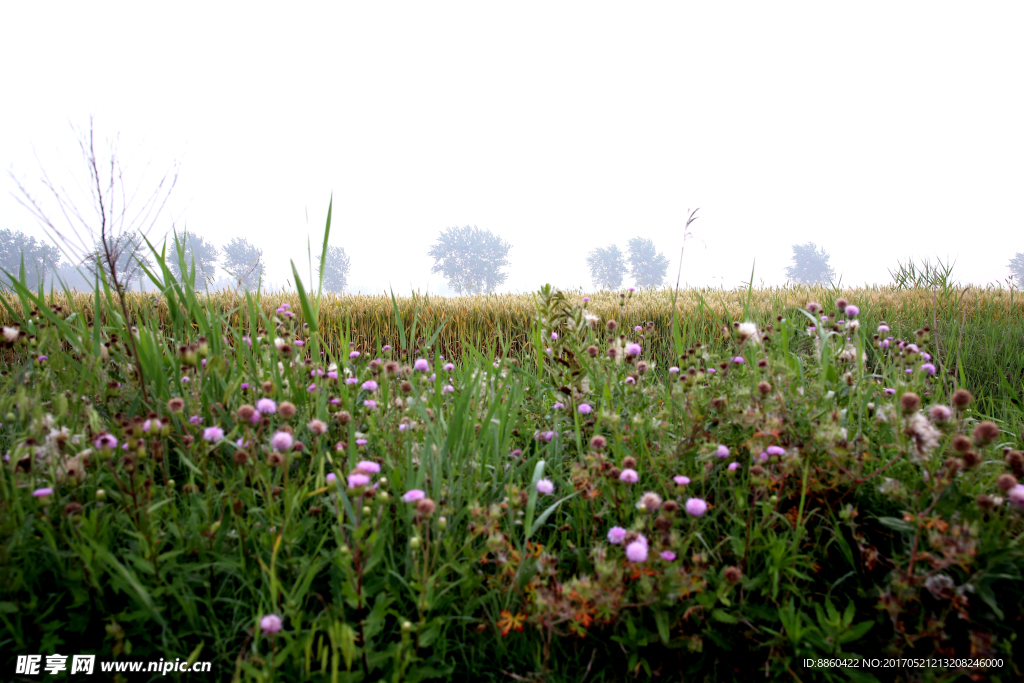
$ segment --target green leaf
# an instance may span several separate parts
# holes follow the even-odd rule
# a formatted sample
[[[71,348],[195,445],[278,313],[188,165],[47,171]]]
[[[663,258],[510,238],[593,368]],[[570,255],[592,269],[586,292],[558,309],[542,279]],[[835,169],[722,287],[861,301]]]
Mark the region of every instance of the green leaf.
[[[841,644],[843,644],[857,640],[866,634],[875,624],[869,620],[855,625],[840,634],[838,639]]]
[[[711,618],[722,623],[735,624],[739,623],[738,619],[731,614],[720,609],[714,609],[711,614]]]
[[[886,527],[899,532],[910,534],[915,533],[915,527],[910,523],[902,519],[891,517],[880,517],[878,518],[879,523]]]
[[[668,645],[670,638],[670,633],[668,615],[662,610],[656,609],[654,613],[656,623],[659,635],[663,644]]]
[[[578,495],[582,491],[577,491],[562,498],[547,508],[533,524],[529,532],[528,538],[533,536],[543,525],[551,514],[564,502]]]

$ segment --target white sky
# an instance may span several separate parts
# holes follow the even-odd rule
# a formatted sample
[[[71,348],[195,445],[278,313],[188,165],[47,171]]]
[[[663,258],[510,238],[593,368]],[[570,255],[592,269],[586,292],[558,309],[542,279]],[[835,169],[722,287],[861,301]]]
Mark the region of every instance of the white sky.
[[[813,240],[827,250],[845,285],[890,281],[888,269],[909,256],[954,258],[960,281],[983,284],[1007,277],[1009,259],[1024,248],[1024,92],[1022,88],[1024,5],[1017,3],[566,3],[334,3],[317,6],[209,3],[91,3],[6,3],[0,15],[0,162],[41,195],[40,162],[59,183],[82,182],[83,168],[70,124],[84,128],[91,113],[101,137],[119,133],[129,178],[156,178],[180,161],[180,180],[158,230],[169,230],[171,218],[220,245],[240,234],[264,249],[271,280],[283,284],[292,258],[307,273],[307,236],[319,243],[330,195],[335,194],[332,242],[353,258],[349,289],[448,292],[426,253],[441,229],[469,224],[492,230],[513,244],[505,291],[531,291],[544,283],[592,289],[584,258],[591,248],[649,236],[669,258],[674,282],[687,208],[701,208],[689,242],[683,281],[732,287],[746,280],[756,257],[756,280],[781,285],[793,244]],[[16,188],[5,172],[0,200],[0,226],[42,235],[31,216],[9,194]]]

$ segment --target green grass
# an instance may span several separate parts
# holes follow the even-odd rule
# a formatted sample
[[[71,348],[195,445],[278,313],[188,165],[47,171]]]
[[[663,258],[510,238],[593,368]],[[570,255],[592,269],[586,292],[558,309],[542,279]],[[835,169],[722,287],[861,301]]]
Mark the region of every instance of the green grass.
[[[1020,680],[1024,524],[996,480],[1021,469],[1021,304],[1007,291],[790,290],[681,292],[677,329],[672,329],[671,293],[594,294],[585,319],[582,295],[545,288],[533,296],[448,301],[320,297],[313,286],[294,295],[218,295],[209,300],[173,278],[159,257],[151,276],[162,296],[131,299],[126,322],[114,291],[44,296],[13,282],[16,295],[4,299],[5,323],[25,333],[3,349],[0,445],[10,459],[0,471],[0,664],[13,672],[18,655],[94,653],[101,662],[185,658],[212,662],[212,680],[456,680],[607,681],[654,677],[702,680],[905,680],[980,672],[991,680]],[[1002,666],[890,670],[806,669],[804,659],[861,657],[996,658]],[[874,329],[883,318],[900,337],[932,355],[937,374],[876,345]],[[647,560],[634,562],[607,537],[613,526],[647,538]],[[945,422],[928,417],[929,406],[949,403],[956,388],[971,389],[976,399]],[[832,329],[840,294],[861,307],[860,329]],[[620,335],[643,346],[639,357],[608,358]],[[366,475],[377,489],[346,485],[362,460],[380,465]],[[246,415],[261,397],[277,408],[254,424]],[[273,635],[259,628],[265,615],[280,615],[284,629]],[[757,322],[759,334],[744,342],[732,322]],[[989,419],[1000,428],[992,442],[971,435]],[[303,447],[296,450],[270,444],[281,430]],[[829,324],[803,309],[811,299],[823,304]],[[689,499],[707,501],[705,515],[687,514]],[[921,409],[901,413],[913,394],[924,399]],[[104,433],[119,440],[115,450],[96,446]],[[624,468],[637,471],[637,484],[619,481]],[[955,436],[966,435],[969,454],[953,448]],[[415,488],[431,503],[402,501]],[[552,495],[537,492],[542,478],[554,484]],[[411,369],[417,358],[428,360],[429,372]],[[783,451],[761,462],[770,445]]]

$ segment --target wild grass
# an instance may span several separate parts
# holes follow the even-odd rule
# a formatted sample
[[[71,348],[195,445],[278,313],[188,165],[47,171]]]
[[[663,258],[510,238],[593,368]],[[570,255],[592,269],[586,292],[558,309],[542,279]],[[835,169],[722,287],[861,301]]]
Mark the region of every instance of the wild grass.
[[[921,675],[1019,680],[1024,643],[1016,634],[1024,617],[1021,425],[1021,309],[1014,292],[988,289],[770,289],[682,291],[673,317],[672,292],[581,293],[544,288],[533,295],[454,299],[316,296],[300,284],[298,293],[196,295],[189,278],[175,279],[159,255],[150,276],[161,295],[128,297],[128,318],[103,282],[90,295],[33,293],[15,279],[3,305],[0,449],[0,665],[13,672],[18,655],[93,653],[101,660],[212,660],[215,680],[448,680],[607,681],[657,677],[690,680],[918,680]],[[935,659],[939,665],[885,670],[804,664],[862,657]]]

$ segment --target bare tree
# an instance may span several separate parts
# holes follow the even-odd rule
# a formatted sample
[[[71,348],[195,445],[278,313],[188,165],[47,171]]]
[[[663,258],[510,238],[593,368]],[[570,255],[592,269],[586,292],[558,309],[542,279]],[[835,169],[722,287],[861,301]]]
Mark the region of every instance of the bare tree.
[[[61,245],[72,262],[81,263],[92,275],[102,274],[117,294],[126,326],[131,327],[125,296],[137,264],[146,260],[141,256],[143,243],[137,236],[148,236],[165,206],[177,181],[177,163],[172,177],[166,173],[137,210],[133,210],[138,194],[137,189],[129,195],[125,190],[124,171],[117,155],[118,136],[110,144],[109,159],[98,160],[95,146],[93,120],[90,115],[88,133],[76,133],[80,149],[88,171],[91,212],[83,212],[65,189],[54,184],[44,169],[41,180],[54,199],[66,225],[59,227],[23,184],[11,173],[21,195],[13,195],[40,223],[51,239]],[[128,334],[144,400],[148,399],[133,334]]]

